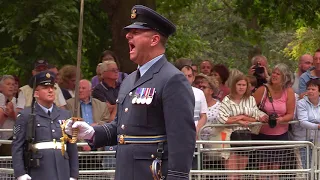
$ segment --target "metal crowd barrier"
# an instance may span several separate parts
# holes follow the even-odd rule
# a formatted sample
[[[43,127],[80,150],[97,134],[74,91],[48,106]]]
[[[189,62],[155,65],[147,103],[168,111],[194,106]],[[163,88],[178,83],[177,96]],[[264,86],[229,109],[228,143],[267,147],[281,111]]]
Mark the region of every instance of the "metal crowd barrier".
[[[317,156],[320,154],[320,148],[317,141],[313,142],[307,141],[208,141],[198,140],[195,153],[196,167],[190,173],[190,179],[195,180],[229,180],[233,179],[256,180],[266,180],[270,179],[289,180],[309,180],[320,179],[320,157]],[[80,175],[79,180],[110,180],[114,179],[115,171],[115,151],[79,151],[79,161]],[[9,180],[13,179],[12,156],[0,156],[0,179]],[[233,127],[238,125],[211,125],[208,127]],[[0,144],[11,144],[11,140],[0,140]],[[78,143],[78,147],[88,145],[85,143]],[[314,137],[318,137],[318,131],[316,131]],[[230,161],[235,166],[229,167]],[[0,130],[2,132],[11,130]],[[203,129],[207,127],[206,125]]]

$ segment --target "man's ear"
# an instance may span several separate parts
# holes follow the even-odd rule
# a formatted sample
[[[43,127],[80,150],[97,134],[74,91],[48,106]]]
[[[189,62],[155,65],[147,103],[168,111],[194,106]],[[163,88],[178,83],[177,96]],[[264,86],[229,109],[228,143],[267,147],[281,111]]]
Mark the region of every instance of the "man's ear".
[[[151,45],[151,46],[155,46],[160,43],[160,35],[158,34],[156,34],[152,36]]]
[[[35,89],[34,96],[34,97],[38,98],[39,96],[39,92],[36,90]]]

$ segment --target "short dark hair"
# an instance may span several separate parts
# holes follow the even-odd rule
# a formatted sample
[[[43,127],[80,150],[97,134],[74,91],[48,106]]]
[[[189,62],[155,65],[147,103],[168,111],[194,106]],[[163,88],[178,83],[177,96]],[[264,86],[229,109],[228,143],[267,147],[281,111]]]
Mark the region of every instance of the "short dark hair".
[[[180,70],[184,67],[186,66],[190,66],[192,69],[191,64],[192,66],[192,60],[188,58],[180,58],[176,60],[174,64],[176,68]]]
[[[317,86],[319,91],[320,91],[320,79],[313,79],[309,80],[306,84],[306,86],[307,88],[311,86]]]
[[[315,53],[320,52],[320,48],[318,48],[315,52]]]
[[[195,76],[195,73],[190,65],[183,65],[185,66],[181,66],[183,67],[179,70],[182,71],[182,69],[186,68],[187,70],[191,70],[192,71],[192,75]]]
[[[218,73],[221,79],[222,83],[222,84],[226,84],[225,83],[229,77],[229,72],[228,68],[225,65],[219,64],[215,65],[214,65],[212,69],[212,71]]]
[[[116,55],[113,51],[107,50],[106,50],[102,52],[99,58],[99,62],[102,62],[103,58],[104,57],[108,55],[112,56],[114,59],[116,63],[118,60],[117,56]]]

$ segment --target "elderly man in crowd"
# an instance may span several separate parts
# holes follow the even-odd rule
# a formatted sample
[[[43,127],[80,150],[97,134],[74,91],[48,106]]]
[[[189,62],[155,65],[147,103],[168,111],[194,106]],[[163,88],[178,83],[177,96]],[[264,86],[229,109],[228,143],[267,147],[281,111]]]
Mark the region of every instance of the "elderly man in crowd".
[[[114,119],[116,114],[116,99],[117,99],[120,87],[120,83],[117,82],[117,81],[119,74],[119,70],[117,65],[116,62],[112,61],[104,61],[101,65],[100,69],[102,78],[102,80],[94,89],[92,93],[92,96],[97,99],[98,99],[103,102],[106,102],[108,108],[110,113],[110,119]]]
[[[90,125],[93,125],[102,124],[106,122],[110,122],[113,120],[108,118],[110,118],[110,114],[106,105],[107,104],[95,98],[92,98],[91,95],[92,89],[91,82],[85,79],[81,79],[79,83],[79,98],[80,100],[78,108],[78,112],[80,112],[80,115],[84,120],[86,122]],[[74,112],[75,98],[70,98],[72,99],[67,100],[67,103],[66,108],[72,112]],[[77,115],[72,115],[75,116]]]

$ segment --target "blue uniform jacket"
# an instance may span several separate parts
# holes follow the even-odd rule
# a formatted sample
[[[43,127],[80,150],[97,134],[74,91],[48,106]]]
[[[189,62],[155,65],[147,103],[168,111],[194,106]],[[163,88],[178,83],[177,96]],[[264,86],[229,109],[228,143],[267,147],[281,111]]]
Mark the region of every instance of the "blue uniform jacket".
[[[164,146],[164,150],[162,170],[167,180],[171,180],[188,179],[195,147],[195,140],[196,136],[193,118],[195,100],[190,84],[182,73],[166,60],[164,55],[160,60],[153,64],[150,68],[139,80],[135,82],[136,75],[136,71],[129,75],[122,83],[118,97],[117,104],[118,111],[116,119],[111,123],[107,123],[101,126],[95,126],[95,135],[93,145],[97,147],[117,144],[117,135],[122,134],[136,136],[144,136],[167,135],[167,141]],[[116,156],[116,180],[148,180],[153,179],[150,169],[151,164],[154,159],[152,155],[156,156],[158,144],[119,144]],[[156,92],[154,96],[151,104],[133,104],[132,101],[137,88],[155,88]]]
[[[32,180],[68,180],[72,177],[77,178],[79,173],[78,156],[78,152],[76,144],[71,144],[67,143],[67,150],[64,156],[62,156],[61,149],[42,149],[31,155],[35,158],[40,158],[40,167],[31,168],[30,173]],[[50,118],[36,102],[35,107],[35,112],[36,116],[35,121],[36,125],[35,132],[35,143],[44,142],[52,142],[54,138],[59,143],[62,136],[60,124],[63,120],[70,118],[70,112],[65,110],[60,109],[54,105]],[[19,114],[14,127],[14,139],[12,145],[13,168],[15,177],[18,177],[26,173],[23,160],[23,144],[25,140],[27,128],[27,123],[30,117],[31,108],[26,108]]]

